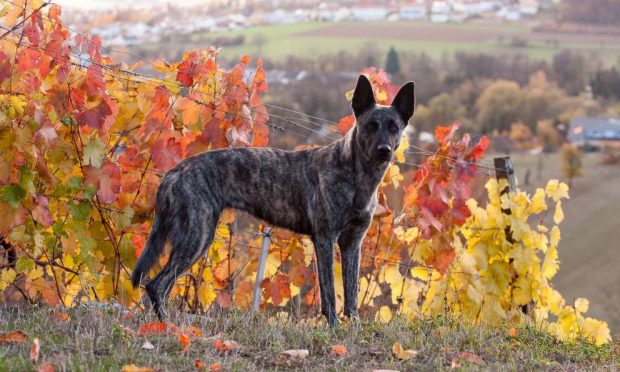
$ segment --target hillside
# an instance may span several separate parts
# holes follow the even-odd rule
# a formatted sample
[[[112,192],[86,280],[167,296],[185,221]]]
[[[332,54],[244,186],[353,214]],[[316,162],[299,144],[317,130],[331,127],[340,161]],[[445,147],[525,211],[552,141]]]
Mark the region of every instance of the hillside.
[[[571,200],[565,201],[564,206],[565,219],[561,226],[562,238],[559,247],[560,270],[552,282],[562,292],[568,302],[581,296],[590,299],[590,316],[607,321],[613,334],[620,332],[620,314],[617,310],[617,306],[620,301],[618,286],[620,282],[620,271],[618,267],[618,249],[620,249],[620,230],[618,226],[618,212],[620,208],[620,165],[600,165],[600,154],[586,154],[583,159],[584,167],[584,175],[574,180],[570,193]],[[556,178],[563,179],[561,171],[561,159],[559,153],[546,155],[512,155],[518,180],[524,188],[531,190],[536,186],[544,185],[548,179]],[[537,165],[539,156],[544,156],[541,180],[537,178]],[[531,174],[531,186],[527,187],[523,186],[524,176],[529,167]]]

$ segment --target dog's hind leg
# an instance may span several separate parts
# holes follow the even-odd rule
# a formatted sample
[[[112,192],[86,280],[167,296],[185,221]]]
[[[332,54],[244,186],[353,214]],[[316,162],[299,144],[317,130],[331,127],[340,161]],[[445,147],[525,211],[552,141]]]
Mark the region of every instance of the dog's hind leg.
[[[194,210],[188,214],[188,220],[183,229],[171,232],[170,238],[172,247],[170,256],[168,261],[162,270],[149,282],[145,286],[155,312],[162,321],[165,317],[165,302],[177,278],[185,272],[201,257],[205,254],[213,241],[219,217],[219,213],[204,213],[201,211]],[[207,220],[205,223],[205,216]]]

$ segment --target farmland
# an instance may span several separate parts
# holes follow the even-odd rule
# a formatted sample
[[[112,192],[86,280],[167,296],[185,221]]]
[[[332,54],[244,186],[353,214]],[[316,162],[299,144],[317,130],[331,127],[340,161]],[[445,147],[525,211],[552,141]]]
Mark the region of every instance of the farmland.
[[[308,23],[284,25],[272,25],[219,34],[205,33],[197,33],[181,38],[184,50],[195,48],[204,48],[214,36],[231,37],[244,36],[243,44],[222,48],[222,56],[231,58],[245,54],[260,55],[275,59],[283,58],[290,55],[308,56],[345,51],[355,53],[370,43],[384,51],[393,46],[400,51],[423,52],[435,58],[439,58],[457,51],[501,53],[525,53],[532,57],[549,59],[559,51],[567,49],[583,52],[587,54],[596,53],[609,62],[614,62],[620,52],[620,38],[612,35],[598,35],[532,32],[530,25],[524,23],[514,24],[486,23],[436,24],[416,22],[374,22],[358,23],[348,22],[335,24],[331,23]],[[140,47],[146,50],[158,50],[181,47],[176,41],[165,45],[157,44],[147,44]],[[512,42],[518,38],[526,44],[519,46]]]

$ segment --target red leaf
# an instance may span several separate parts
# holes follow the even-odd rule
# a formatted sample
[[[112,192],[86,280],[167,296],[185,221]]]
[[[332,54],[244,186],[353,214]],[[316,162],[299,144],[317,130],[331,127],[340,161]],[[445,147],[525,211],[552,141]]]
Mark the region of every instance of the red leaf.
[[[454,248],[450,247],[451,248],[441,250],[428,260],[427,259],[427,263],[433,267],[443,275],[450,266],[456,256],[456,252]]]
[[[47,228],[53,224],[53,220],[50,214],[48,206],[48,200],[44,195],[39,195],[35,198],[37,203],[36,206],[32,211],[33,219]]]
[[[178,329],[176,326],[163,322],[147,322],[141,326],[138,330],[138,334],[142,336],[143,335],[159,335],[169,333],[176,333]]]
[[[182,151],[180,143],[176,142],[175,138],[172,137],[167,139],[161,139],[152,146],[151,151],[153,158],[153,163],[156,168],[163,171],[168,171],[182,160]]]
[[[277,306],[281,304],[285,298],[291,298],[291,291],[290,286],[289,277],[285,275],[279,275],[273,280],[269,279],[271,278],[264,279],[260,287],[264,289],[263,296],[267,299],[271,298],[273,304]]]
[[[355,117],[352,115],[348,115],[350,116],[346,116],[341,119],[340,120],[337,126],[337,130],[344,135],[345,134],[354,126],[355,122]]]
[[[120,191],[120,185],[121,169],[114,163],[107,159],[106,159],[103,166],[99,169],[93,167],[89,165],[84,167],[85,183],[93,185],[97,190],[97,196],[101,202],[110,203],[116,201],[117,198]]]
[[[12,332],[4,333],[0,333],[0,345],[7,343],[20,343],[26,341],[28,337],[24,332],[20,331],[10,331]]]

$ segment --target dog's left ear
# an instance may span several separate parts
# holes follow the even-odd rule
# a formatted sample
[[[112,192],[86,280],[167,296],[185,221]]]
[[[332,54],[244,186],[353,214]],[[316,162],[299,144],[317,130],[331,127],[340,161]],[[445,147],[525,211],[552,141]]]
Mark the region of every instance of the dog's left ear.
[[[414,86],[414,82],[411,81],[401,87],[401,88],[394,99],[391,105],[393,107],[397,110],[401,117],[406,126],[408,122],[412,116],[414,112],[415,101]]]

